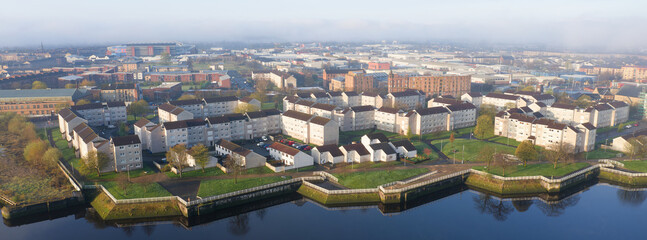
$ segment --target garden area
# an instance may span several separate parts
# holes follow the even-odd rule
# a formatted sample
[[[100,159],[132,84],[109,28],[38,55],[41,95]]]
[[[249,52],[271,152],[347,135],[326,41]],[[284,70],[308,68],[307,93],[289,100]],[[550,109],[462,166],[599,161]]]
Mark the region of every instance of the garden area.
[[[530,164],[526,166],[520,165],[507,167],[505,170],[505,177],[537,176],[551,177],[555,177],[555,178],[567,175],[571,173],[585,168],[591,165],[587,163],[580,163],[558,164],[556,169],[551,163],[542,163],[540,164]],[[473,169],[485,172],[496,175],[503,176],[503,168],[496,166],[490,166],[490,169],[486,169],[486,166],[479,166],[473,168]]]
[[[490,148],[494,149],[498,152],[502,152],[508,154],[515,154],[515,148],[494,143],[473,139],[455,139],[453,143],[448,140],[435,140],[430,143],[440,150],[442,146],[442,152],[450,158],[452,158],[458,161],[463,160],[467,162],[473,162],[478,161],[478,157],[481,149],[486,148]]]
[[[198,196],[202,197],[206,197],[228,193],[269,184],[291,179],[289,178],[291,177],[273,176],[272,177],[252,178],[242,178],[237,180],[233,179],[220,179],[206,180],[201,182],[199,187]]]
[[[370,188],[374,188],[384,184],[389,183],[406,179],[423,174],[429,172],[429,170],[424,168],[415,168],[411,169],[393,170],[374,171],[362,172],[346,173],[334,174],[334,176],[338,178],[340,184],[349,188],[356,189]]]
[[[100,182],[115,198],[119,199],[123,199],[146,198],[156,197],[173,196],[167,190],[157,183],[133,183],[125,181],[113,181],[109,182]]]
[[[620,162],[624,164],[624,168],[628,170],[639,172],[643,172],[647,173],[647,160],[637,160],[635,161],[622,161]]]

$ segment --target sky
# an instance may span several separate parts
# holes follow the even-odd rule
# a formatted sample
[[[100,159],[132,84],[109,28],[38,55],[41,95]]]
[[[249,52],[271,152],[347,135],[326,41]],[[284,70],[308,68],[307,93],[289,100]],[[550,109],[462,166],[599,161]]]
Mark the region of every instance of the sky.
[[[455,41],[483,43],[543,44],[549,46],[569,48],[596,48],[608,50],[646,49],[647,42],[647,0],[537,0],[533,1],[517,0],[446,0],[442,1],[380,0],[365,1],[349,0],[303,0],[299,1],[285,0],[260,1],[240,0],[219,1],[177,0],[173,1],[125,0],[100,1],[96,0],[3,0],[0,6],[0,47],[38,46],[41,41],[46,45],[66,45],[81,44],[88,45],[154,41],[210,42],[233,41],[266,42],[307,41],[379,41],[383,40],[416,41]]]

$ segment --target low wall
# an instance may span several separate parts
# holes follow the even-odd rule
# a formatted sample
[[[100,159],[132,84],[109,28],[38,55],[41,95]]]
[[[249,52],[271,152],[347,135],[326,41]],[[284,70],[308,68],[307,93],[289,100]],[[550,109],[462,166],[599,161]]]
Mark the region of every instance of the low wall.
[[[6,206],[2,208],[2,216],[6,219],[14,219],[28,216],[36,214],[48,213],[54,211],[65,209],[72,207],[78,206],[84,203],[84,199],[78,192],[75,196],[62,199],[38,203],[23,205]]]

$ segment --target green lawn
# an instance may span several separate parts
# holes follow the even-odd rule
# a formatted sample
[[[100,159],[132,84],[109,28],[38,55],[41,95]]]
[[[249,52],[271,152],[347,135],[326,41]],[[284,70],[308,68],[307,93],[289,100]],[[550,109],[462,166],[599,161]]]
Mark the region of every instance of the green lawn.
[[[261,109],[265,110],[266,109],[275,109],[275,103],[273,102],[265,102],[267,103],[262,103],[261,105]]]
[[[517,146],[521,143],[517,141],[517,140],[500,136],[495,136],[495,137],[488,139],[490,141],[504,144],[513,146]]]
[[[284,172],[288,173],[302,172],[315,171],[316,169],[316,168],[313,164],[313,166],[309,166],[303,167],[296,169],[291,169]]]
[[[250,178],[238,179],[238,183],[234,183],[235,179],[222,179],[206,180],[201,182],[198,193],[198,196],[203,197],[218,195],[241,190],[255,187],[273,183],[282,181],[290,179],[290,177],[273,176],[273,177],[254,178]]]
[[[576,156],[581,159],[603,159],[613,158],[617,157],[616,155],[621,152],[619,152],[612,150],[596,149],[595,150],[583,153],[580,153]]]
[[[521,166],[512,166],[506,169],[505,176],[506,177],[533,176],[556,177],[560,177],[579,170],[591,166],[587,163],[574,163],[565,165],[563,164],[558,164],[556,169],[553,168],[553,164],[547,163],[543,163],[541,164],[530,164],[525,167]],[[491,166],[489,171],[485,171],[486,166],[479,166],[472,169],[474,169],[487,172],[496,175],[502,176],[503,172],[501,168]]]
[[[503,152],[509,154],[514,154],[516,148],[483,141],[472,139],[473,140],[465,139],[455,139],[454,143],[451,143],[447,140],[435,140],[431,142],[436,148],[441,149],[442,144],[442,152],[450,158],[454,158],[458,161],[464,158],[465,161],[470,162],[478,161],[477,158],[482,148],[494,148],[498,152]],[[463,154],[463,145],[465,151]],[[457,150],[454,154],[453,150]]]
[[[333,174],[339,179],[339,183],[349,188],[357,189],[366,188],[374,188],[380,185],[388,183],[413,177],[428,172],[428,170],[424,168],[417,168],[413,169],[394,170],[390,171],[388,170],[379,171],[361,172],[349,173]]]
[[[196,170],[187,172],[183,172],[182,176],[183,178],[190,177],[197,177],[218,176],[226,174],[221,170],[222,169],[216,167],[211,167],[213,168],[206,168],[204,172],[203,172],[201,168],[200,168]],[[171,178],[180,178],[180,175],[174,173],[169,171],[170,172],[165,172],[165,175]]]
[[[620,161],[624,164],[624,168],[628,169],[629,170],[640,172],[647,172],[647,160],[643,160],[641,161]]]
[[[387,138],[398,139],[403,139],[406,137],[405,136],[394,133],[381,130],[363,129],[365,130],[351,131],[340,131],[339,134],[340,144],[343,145],[349,144],[354,141],[358,143],[361,139],[361,137],[367,134],[372,133],[383,133]]]
[[[120,199],[147,198],[156,197],[172,196],[167,190],[157,183],[150,183],[146,184],[142,183],[129,183],[126,188],[126,192],[115,182],[103,182],[101,183],[115,198]]]
[[[398,161],[392,161],[388,162],[371,162],[355,163],[351,163],[347,165],[342,167],[344,169],[357,169],[376,168],[387,167],[398,166],[402,165],[402,162]]]
[[[452,132],[454,132],[455,137],[456,137],[473,132],[474,128],[475,127],[470,127],[466,128],[456,129],[454,131],[447,131],[432,133],[422,135],[422,139],[427,140],[444,139],[448,139],[451,135]]]

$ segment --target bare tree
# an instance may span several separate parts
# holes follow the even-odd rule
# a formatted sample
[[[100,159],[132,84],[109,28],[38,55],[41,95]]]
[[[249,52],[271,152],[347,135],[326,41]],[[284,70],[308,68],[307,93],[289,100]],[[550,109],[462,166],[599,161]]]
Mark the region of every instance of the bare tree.
[[[505,171],[511,164],[508,160],[508,158],[504,153],[498,152],[497,153],[493,155],[493,159],[495,166],[500,167],[502,170],[502,176],[506,177],[505,176]]]
[[[175,167],[179,172],[180,178],[182,178],[182,172],[184,167],[188,165],[188,155],[187,151],[186,146],[185,144],[180,144],[173,146],[170,151],[169,150],[170,154],[167,153],[167,158],[171,166]]]
[[[230,154],[224,162],[225,168],[229,170],[230,172],[234,174],[235,184],[237,183],[237,179],[239,174],[241,173],[245,166],[244,164],[245,164],[241,156],[237,154]]]

